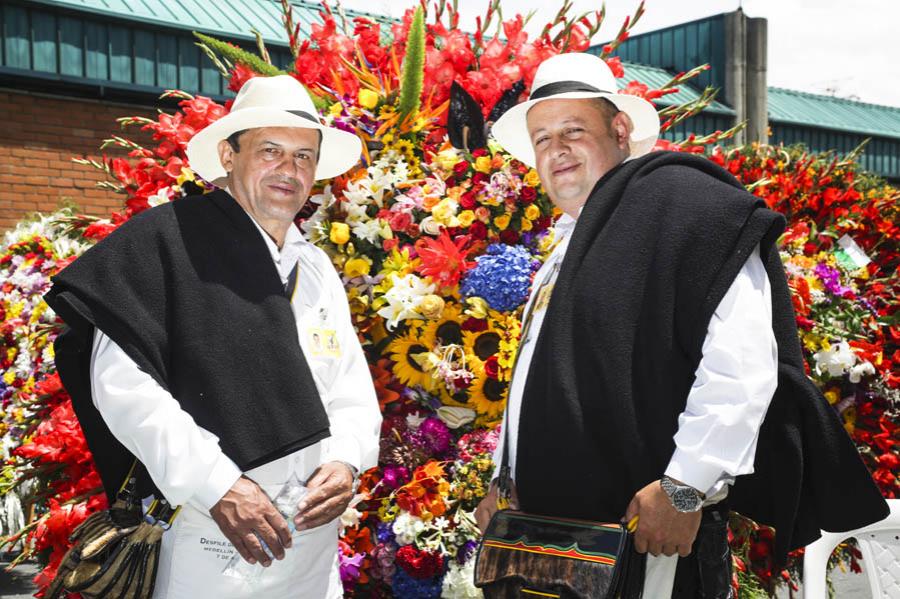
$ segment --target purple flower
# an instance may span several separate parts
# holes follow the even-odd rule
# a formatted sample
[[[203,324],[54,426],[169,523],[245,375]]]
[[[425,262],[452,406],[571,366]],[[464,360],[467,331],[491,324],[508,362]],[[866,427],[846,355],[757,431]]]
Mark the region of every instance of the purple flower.
[[[386,487],[393,491],[409,481],[410,475],[409,470],[404,466],[385,466],[382,481]]]
[[[437,418],[428,417],[421,425],[419,430],[430,447],[431,450],[438,454],[444,454],[448,450],[451,440],[449,430],[445,424]]]
[[[851,288],[840,285],[840,272],[835,268],[823,263],[818,263],[814,269],[816,276],[823,282],[823,286],[832,294],[837,296],[842,297],[848,292],[853,293]]]

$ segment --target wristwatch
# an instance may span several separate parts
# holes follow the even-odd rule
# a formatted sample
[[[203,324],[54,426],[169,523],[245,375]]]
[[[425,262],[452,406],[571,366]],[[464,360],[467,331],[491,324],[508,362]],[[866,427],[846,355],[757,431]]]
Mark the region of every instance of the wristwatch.
[[[696,512],[700,510],[705,499],[705,495],[693,487],[679,483],[667,476],[663,476],[660,480],[660,486],[669,498],[673,506],[678,512],[685,513]]]

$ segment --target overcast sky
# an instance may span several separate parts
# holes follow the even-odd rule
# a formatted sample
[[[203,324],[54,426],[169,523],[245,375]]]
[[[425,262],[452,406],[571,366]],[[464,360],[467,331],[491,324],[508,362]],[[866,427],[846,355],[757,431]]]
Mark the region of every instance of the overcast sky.
[[[742,8],[749,17],[765,17],[768,21],[768,79],[769,85],[900,107],[900,3],[896,0],[724,0],[647,0],[645,13],[632,33],[640,33]],[[533,35],[556,14],[563,0],[500,0],[505,17],[537,10],[528,30]],[[626,15],[633,13],[639,0],[607,0],[607,22],[593,42],[602,42],[614,36]],[[399,17],[412,0],[342,0],[345,7]],[[464,30],[473,30],[476,15],[484,13],[488,0],[458,0]],[[574,0],[575,11],[582,12],[599,8],[600,0]]]

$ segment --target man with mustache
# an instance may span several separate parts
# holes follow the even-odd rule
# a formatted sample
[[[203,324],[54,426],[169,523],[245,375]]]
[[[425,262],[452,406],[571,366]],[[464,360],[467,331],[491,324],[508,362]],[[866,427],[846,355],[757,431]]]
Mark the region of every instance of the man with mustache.
[[[157,497],[183,507],[164,536],[154,597],[172,599],[248,597],[254,595],[335,598],[343,595],[338,573],[338,519],[351,501],[356,474],[376,464],[381,417],[367,364],[351,322],[343,287],[327,255],[303,238],[293,221],[309,196],[315,180],[337,176],[356,164],[362,146],[354,135],[323,125],[305,88],[291,76],[254,77],[242,87],[229,114],[197,134],[186,148],[191,167],[199,176],[223,188],[207,194],[186,197],[135,216],[58,275],[46,300],[70,326],[58,342],[57,366],[70,393],[109,495],[114,496],[135,456],[145,468]],[[289,480],[304,480],[309,494],[296,506],[296,517],[277,511],[271,500]],[[253,584],[222,574],[233,551],[267,569]],[[331,348],[315,341],[332,339]]]

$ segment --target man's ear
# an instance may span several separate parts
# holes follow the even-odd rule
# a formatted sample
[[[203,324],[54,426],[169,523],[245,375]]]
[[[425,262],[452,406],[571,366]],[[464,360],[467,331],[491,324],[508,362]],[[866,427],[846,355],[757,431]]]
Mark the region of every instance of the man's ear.
[[[622,149],[628,150],[631,134],[633,127],[633,123],[629,115],[623,111],[619,111],[611,121],[611,127],[618,146]]]
[[[217,148],[221,165],[228,175],[233,168],[233,160],[234,150],[227,140],[224,139],[219,141]]]

